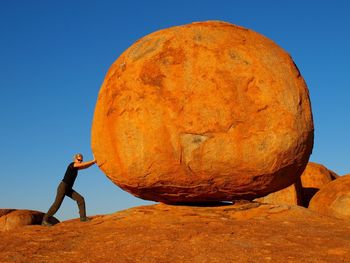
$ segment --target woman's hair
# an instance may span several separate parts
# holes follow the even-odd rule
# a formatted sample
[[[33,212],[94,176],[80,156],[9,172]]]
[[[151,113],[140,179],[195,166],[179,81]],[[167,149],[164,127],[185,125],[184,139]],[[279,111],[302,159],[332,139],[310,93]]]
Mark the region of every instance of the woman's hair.
[[[83,158],[83,155],[80,153],[78,153],[73,156],[73,160],[77,159],[79,157]]]

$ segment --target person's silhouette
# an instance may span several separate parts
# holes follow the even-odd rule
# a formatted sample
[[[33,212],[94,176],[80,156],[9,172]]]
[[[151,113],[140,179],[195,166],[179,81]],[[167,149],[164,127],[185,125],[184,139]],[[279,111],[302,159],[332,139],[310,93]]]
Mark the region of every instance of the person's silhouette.
[[[44,216],[42,221],[42,225],[51,226],[50,219],[53,215],[57,212],[61,205],[65,196],[68,196],[77,202],[79,208],[80,220],[83,222],[90,221],[90,219],[86,216],[85,201],[83,197],[77,192],[72,188],[75,180],[78,174],[78,170],[85,169],[91,166],[96,163],[95,159],[87,162],[83,162],[83,155],[79,153],[74,155],[73,162],[68,165],[66,172],[64,176],[57,189],[57,194],[54,202],[48,211]]]

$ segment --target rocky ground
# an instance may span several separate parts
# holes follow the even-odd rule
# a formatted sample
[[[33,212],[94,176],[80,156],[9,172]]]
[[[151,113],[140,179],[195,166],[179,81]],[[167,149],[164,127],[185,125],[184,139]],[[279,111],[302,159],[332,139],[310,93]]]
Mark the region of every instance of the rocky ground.
[[[107,215],[94,216],[90,222],[84,223],[77,220],[64,221],[52,227],[45,227],[37,225],[23,227],[10,231],[0,232],[0,262],[151,262],[189,262],[193,263],[216,262],[350,262],[350,222],[322,216],[304,208],[295,206],[263,204],[257,203],[239,203],[232,205],[208,206],[171,206],[163,204],[137,207]]]

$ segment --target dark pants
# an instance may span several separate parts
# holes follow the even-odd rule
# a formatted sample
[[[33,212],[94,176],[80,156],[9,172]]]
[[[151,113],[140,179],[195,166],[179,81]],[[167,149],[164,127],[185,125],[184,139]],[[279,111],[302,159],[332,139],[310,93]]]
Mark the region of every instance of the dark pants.
[[[86,218],[85,202],[83,197],[64,182],[62,181],[59,185],[57,189],[57,194],[54,202],[48,211],[44,216],[43,220],[48,221],[49,217],[53,216],[58,210],[60,207],[62,203],[65,196],[67,196],[71,198],[77,202],[79,209],[80,218]]]

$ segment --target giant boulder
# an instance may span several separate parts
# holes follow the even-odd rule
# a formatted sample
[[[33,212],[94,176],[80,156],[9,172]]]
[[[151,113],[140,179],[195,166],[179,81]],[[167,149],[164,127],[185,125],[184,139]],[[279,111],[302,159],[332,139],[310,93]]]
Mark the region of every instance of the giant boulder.
[[[300,176],[306,165],[313,146],[313,124],[308,89],[300,73],[289,54],[269,39],[249,29],[222,22],[201,22],[170,28],[152,33],[137,41],[120,56],[109,69],[98,96],[92,127],[92,148],[100,168],[117,185],[140,198],[171,203],[182,202],[227,201],[235,199],[253,199],[284,188],[293,183]]]

